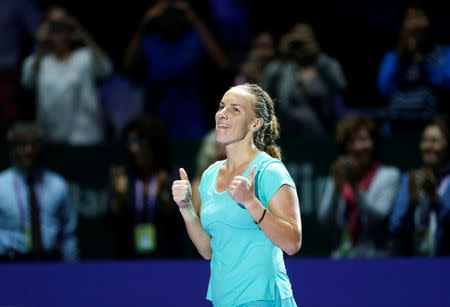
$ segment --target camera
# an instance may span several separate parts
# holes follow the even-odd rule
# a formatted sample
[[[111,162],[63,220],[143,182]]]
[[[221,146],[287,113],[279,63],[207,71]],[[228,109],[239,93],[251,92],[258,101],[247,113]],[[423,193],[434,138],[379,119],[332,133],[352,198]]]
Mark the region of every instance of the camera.
[[[306,42],[302,40],[298,39],[293,39],[295,40],[290,41],[288,47],[290,51],[296,51],[304,49]]]
[[[72,25],[69,24],[64,22],[54,21],[49,23],[49,32],[53,34],[62,33],[69,33],[73,31],[73,29]]]

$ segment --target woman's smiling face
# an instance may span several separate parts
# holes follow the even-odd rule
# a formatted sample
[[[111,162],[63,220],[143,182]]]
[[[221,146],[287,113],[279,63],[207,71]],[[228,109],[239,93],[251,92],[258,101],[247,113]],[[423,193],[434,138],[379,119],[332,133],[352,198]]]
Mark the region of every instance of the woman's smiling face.
[[[424,130],[421,141],[420,146],[421,151],[423,160],[426,165],[432,167],[437,167],[445,162],[445,161],[448,156],[448,145],[444,134],[438,126],[432,125],[428,125]]]
[[[252,124],[255,120],[255,114],[251,94],[240,88],[232,88],[225,93],[219,106],[219,110],[217,112],[215,117],[216,125],[216,140],[225,145],[243,140],[248,135],[252,128]]]

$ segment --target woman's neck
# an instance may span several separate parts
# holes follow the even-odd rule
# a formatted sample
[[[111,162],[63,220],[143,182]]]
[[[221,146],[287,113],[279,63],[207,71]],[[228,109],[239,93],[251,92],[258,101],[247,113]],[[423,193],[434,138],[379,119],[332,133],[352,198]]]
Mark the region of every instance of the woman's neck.
[[[246,138],[241,141],[229,144],[225,148],[226,152],[227,160],[226,164],[229,170],[235,170],[247,163],[251,162],[260,151],[254,146],[253,146],[251,142]]]
[[[70,59],[71,53],[70,49],[69,49],[66,50],[62,50],[54,53],[55,58],[60,61],[66,61],[69,57]]]

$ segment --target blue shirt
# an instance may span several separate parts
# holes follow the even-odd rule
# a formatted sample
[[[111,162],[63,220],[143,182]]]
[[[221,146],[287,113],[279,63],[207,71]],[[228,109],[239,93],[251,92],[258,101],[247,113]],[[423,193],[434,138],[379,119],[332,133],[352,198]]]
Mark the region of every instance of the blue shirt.
[[[419,200],[419,204],[412,204],[409,198],[409,172],[403,175],[401,184],[389,223],[389,230],[395,234],[411,234],[414,230],[416,225],[414,220],[415,210],[423,206],[423,202],[432,202],[426,195],[422,194]],[[439,255],[442,249],[447,248],[444,245],[444,234],[449,232],[450,228],[450,178],[448,175],[441,183],[437,189],[438,197],[436,201],[429,205],[431,210],[435,211],[437,215],[437,228],[434,240],[434,247],[433,254]]]
[[[441,46],[437,45],[427,56],[424,64],[426,75],[426,80],[431,84],[437,87],[449,89],[450,87],[450,46]],[[382,59],[379,71],[377,83],[380,93],[385,96],[388,96],[399,89],[399,81],[400,75],[406,68],[402,66],[399,56],[397,51],[388,51]]]
[[[34,40],[34,36],[39,24],[40,17],[40,13],[34,1],[26,0],[1,0],[0,5],[0,71],[10,69],[17,69],[20,61],[21,49],[21,41],[23,34],[27,34],[28,38]]]
[[[201,219],[202,226],[211,237],[211,245],[213,252],[211,262],[211,273],[207,295],[207,299],[212,301],[215,306],[235,306],[258,300],[275,300],[275,287],[279,288],[281,300],[292,296],[291,285],[285,269],[282,250],[271,242],[261,229],[254,222],[253,218],[245,208],[234,201],[228,193],[228,190],[218,193],[215,188],[217,176],[221,166],[227,161],[223,160],[213,164],[203,173],[199,189],[202,202]],[[260,152],[250,164],[242,176],[247,177],[252,166],[257,165],[255,176],[255,194],[264,206],[268,208],[268,202],[281,186],[286,184],[295,188],[295,185],[284,165],[264,152]]]
[[[165,121],[173,138],[201,138],[207,131],[207,122],[204,111],[205,105],[203,97],[204,90],[199,74],[199,66],[205,58],[206,50],[203,41],[196,30],[189,28],[176,40],[170,41],[164,40],[162,33],[145,35],[142,40],[141,51],[146,64],[148,93],[150,113]]]
[[[68,184],[62,177],[52,172],[45,170],[37,172],[34,187],[38,203],[40,214],[42,242],[44,251],[49,253],[56,252],[60,252],[65,260],[74,260],[78,258],[77,244],[77,240],[74,232],[77,225],[77,218],[75,212],[70,205],[68,199]],[[25,174],[17,168],[10,168],[0,173],[0,255],[6,256],[9,250],[24,254],[28,253],[26,245],[24,229],[31,226],[29,198],[29,190],[26,181]]]
[[[382,59],[378,75],[377,85],[380,93],[388,99],[387,111],[392,119],[409,120],[429,120],[434,116],[439,108],[439,104],[446,105],[445,95],[440,97],[435,89],[446,90],[450,89],[450,47],[447,46],[435,45],[431,51],[426,54],[425,60],[422,64],[414,61],[406,65],[402,62],[397,51],[389,51]]]

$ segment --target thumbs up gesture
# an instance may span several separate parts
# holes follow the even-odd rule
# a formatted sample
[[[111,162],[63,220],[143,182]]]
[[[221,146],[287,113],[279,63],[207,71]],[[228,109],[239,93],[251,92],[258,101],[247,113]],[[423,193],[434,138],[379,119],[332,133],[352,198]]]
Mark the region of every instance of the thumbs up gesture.
[[[192,194],[192,190],[191,187],[186,171],[182,168],[180,168],[179,171],[180,176],[180,180],[175,180],[173,183],[172,187],[172,191],[173,199],[177,205],[181,208],[184,208],[189,207]]]
[[[248,178],[241,176],[235,176],[232,181],[229,187],[228,192],[231,197],[239,204],[244,205],[247,209],[247,205],[251,204],[255,198],[254,183],[254,179],[256,166],[253,166],[250,170]]]

